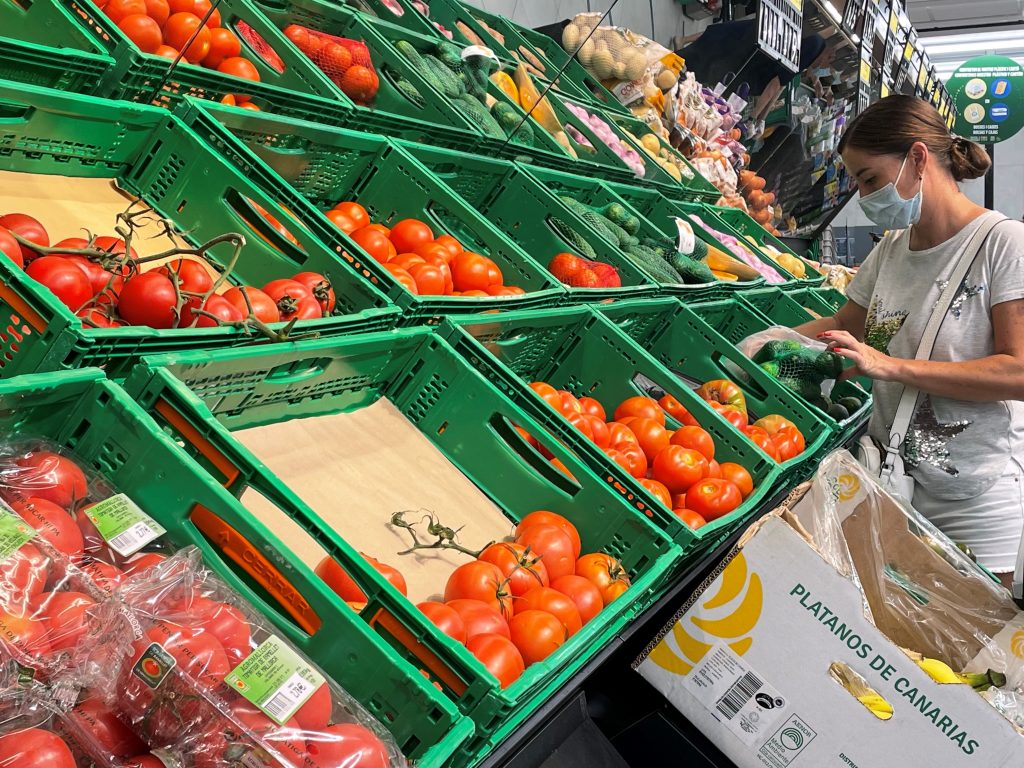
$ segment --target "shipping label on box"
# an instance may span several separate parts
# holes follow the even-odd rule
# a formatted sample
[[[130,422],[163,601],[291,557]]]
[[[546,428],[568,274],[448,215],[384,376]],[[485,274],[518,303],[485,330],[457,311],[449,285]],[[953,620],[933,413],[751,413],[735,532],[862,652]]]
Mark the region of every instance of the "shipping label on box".
[[[758,524],[684,611],[637,663],[637,670],[741,768],[827,768],[834,766],[865,768],[918,765],[944,768],[1021,766],[1024,741],[1007,721],[967,685],[939,685],[863,616],[863,594],[810,546],[793,515],[772,514]],[[844,665],[893,708],[890,719],[880,719],[829,672],[836,665]]]

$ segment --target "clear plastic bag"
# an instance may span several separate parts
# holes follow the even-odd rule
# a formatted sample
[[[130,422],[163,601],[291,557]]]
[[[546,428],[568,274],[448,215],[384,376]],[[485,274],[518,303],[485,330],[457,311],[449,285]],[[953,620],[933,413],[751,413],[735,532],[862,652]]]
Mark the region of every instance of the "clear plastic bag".
[[[1008,592],[920,514],[892,498],[845,449],[829,455],[820,466],[810,491],[795,511],[823,557],[858,586],[868,608],[866,614],[889,639],[904,648],[944,662],[957,672],[982,672],[989,669],[1005,674],[1011,687],[1022,684],[1021,660],[1009,651],[1013,636],[1024,623]]]
[[[753,359],[769,341],[793,341],[810,350],[821,352],[827,350],[827,345],[802,335],[791,328],[775,325],[746,337],[737,344],[737,348],[746,356]]]
[[[83,677],[151,749],[197,768],[296,766],[319,768],[402,768],[406,763],[387,731],[335,682],[327,678],[236,593],[204,566],[198,550],[191,546],[123,585],[118,593],[119,602],[107,601],[91,626],[88,641],[79,646],[78,660]]]

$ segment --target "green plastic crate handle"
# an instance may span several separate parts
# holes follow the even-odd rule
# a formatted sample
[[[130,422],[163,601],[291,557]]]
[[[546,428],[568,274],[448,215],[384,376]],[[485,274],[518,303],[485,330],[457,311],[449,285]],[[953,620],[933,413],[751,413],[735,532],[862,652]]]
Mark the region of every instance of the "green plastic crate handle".
[[[35,107],[23,103],[4,99],[0,99],[0,122],[5,123],[26,123],[35,111]]]
[[[325,373],[330,362],[330,358],[323,358],[306,363],[302,360],[300,368],[296,363],[286,363],[272,370],[267,376],[265,383],[284,386],[316,378]]]
[[[225,201],[239,219],[257,235],[263,239],[279,252],[297,265],[302,267],[308,259],[308,254],[300,247],[291,242],[272,226],[253,206],[251,202],[234,189],[229,189],[225,196]],[[285,222],[280,223],[287,229]]]
[[[565,475],[556,468],[531,446],[526,441],[522,435],[510,421],[500,414],[494,413],[490,420],[490,427],[512,452],[546,481],[570,497],[574,496],[583,488],[576,481]],[[531,433],[531,436],[539,441],[549,436],[545,433],[539,438]]]

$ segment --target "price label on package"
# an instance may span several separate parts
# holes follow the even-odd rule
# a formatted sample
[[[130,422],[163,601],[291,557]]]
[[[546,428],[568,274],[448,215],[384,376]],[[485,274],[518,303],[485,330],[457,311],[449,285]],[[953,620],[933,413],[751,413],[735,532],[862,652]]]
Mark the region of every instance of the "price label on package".
[[[323,676],[276,636],[271,636],[225,678],[225,683],[281,726],[287,722],[326,680]]]
[[[167,531],[140,508],[125,494],[116,494],[83,510],[104,540],[116,552],[123,557],[129,557],[164,534]]]
[[[6,560],[34,537],[36,531],[17,515],[4,503],[0,501],[0,561]]]

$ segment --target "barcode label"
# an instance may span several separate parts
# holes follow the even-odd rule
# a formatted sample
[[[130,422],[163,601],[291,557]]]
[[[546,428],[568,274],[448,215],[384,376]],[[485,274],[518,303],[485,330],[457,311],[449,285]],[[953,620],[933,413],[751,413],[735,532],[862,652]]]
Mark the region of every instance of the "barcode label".
[[[113,538],[108,542],[111,548],[123,556],[130,556],[160,536],[161,534],[153,529],[148,523],[141,521]]]
[[[717,711],[728,720],[733,719],[744,706],[763,686],[763,682],[755,673],[747,671],[740,679],[735,682],[719,701],[716,707]]]
[[[280,722],[287,722],[313,692],[313,684],[301,677],[299,673],[294,673],[277,692],[266,701],[260,707],[272,718]]]

